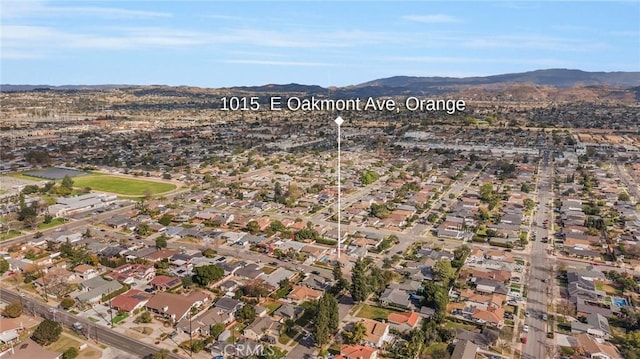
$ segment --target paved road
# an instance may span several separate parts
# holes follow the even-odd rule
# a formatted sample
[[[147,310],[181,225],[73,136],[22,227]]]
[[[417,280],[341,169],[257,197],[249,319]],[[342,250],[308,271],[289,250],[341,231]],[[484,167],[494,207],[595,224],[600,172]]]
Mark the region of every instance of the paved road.
[[[0,298],[5,302],[21,301],[27,313],[31,313],[40,317],[53,320],[67,327],[72,328],[73,324],[77,322],[81,323],[85,331],[84,335],[97,341],[114,347],[141,358],[158,351],[157,347],[134,339],[105,327],[91,322],[85,319],[66,312],[59,309],[53,308],[41,302],[37,299],[25,296],[23,297],[4,288],[0,288]],[[182,357],[174,354],[170,354],[170,358],[177,359]]]
[[[538,198],[538,204],[534,217],[537,224],[533,226],[533,230],[537,237],[535,241],[531,242],[531,251],[527,281],[528,285],[527,310],[531,315],[523,321],[529,328],[529,333],[521,333],[528,338],[527,344],[523,345],[523,356],[529,358],[543,359],[547,358],[547,351],[546,346],[552,343],[547,341],[546,334],[548,330],[546,321],[542,320],[542,315],[548,313],[549,295],[553,281],[553,275],[552,270],[555,260],[547,254],[548,245],[540,240],[549,235],[548,230],[541,226],[546,218],[553,224],[552,213],[549,209],[549,204],[553,202],[552,191],[552,167],[549,163],[548,152],[545,152],[540,168],[537,188]]]

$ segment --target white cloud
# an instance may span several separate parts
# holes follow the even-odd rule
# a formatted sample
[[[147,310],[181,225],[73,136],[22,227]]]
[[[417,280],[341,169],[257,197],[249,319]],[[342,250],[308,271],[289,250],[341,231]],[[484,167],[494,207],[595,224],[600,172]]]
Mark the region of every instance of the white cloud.
[[[236,64],[266,65],[275,66],[286,66],[309,67],[327,67],[336,66],[335,64],[318,62],[307,62],[285,61],[261,60],[226,60],[225,63]]]
[[[52,6],[41,0],[4,0],[2,4],[2,18],[29,18],[44,17],[48,18],[55,17],[80,17],[84,16],[110,19],[155,18],[162,18],[171,17],[172,13],[138,10],[109,7],[85,6]]]
[[[429,23],[455,23],[462,22],[461,19],[449,15],[441,14],[429,14],[427,15],[409,15],[401,17],[405,20],[414,22]]]

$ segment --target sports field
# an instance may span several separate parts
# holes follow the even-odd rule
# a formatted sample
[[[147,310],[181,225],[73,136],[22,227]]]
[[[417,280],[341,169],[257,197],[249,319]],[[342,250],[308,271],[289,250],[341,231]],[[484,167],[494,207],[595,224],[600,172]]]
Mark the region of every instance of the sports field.
[[[130,178],[107,175],[103,175],[94,174],[74,178],[74,187],[84,188],[89,187],[94,190],[101,191],[130,196],[140,196],[145,195],[145,192],[149,191],[153,194],[157,194],[171,191],[177,188],[175,185],[170,183],[151,181],[142,179]]]

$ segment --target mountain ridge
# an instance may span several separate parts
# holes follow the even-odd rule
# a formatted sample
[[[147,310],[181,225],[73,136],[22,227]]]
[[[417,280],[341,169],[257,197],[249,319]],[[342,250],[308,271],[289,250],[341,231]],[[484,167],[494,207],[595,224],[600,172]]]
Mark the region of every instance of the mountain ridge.
[[[66,85],[60,86],[38,85],[22,85],[0,84],[0,92],[39,91],[77,91],[88,90],[105,91],[117,89],[145,88],[150,89],[156,88],[191,89],[195,88],[234,92],[263,93],[304,93],[310,95],[329,95],[338,97],[351,96],[390,96],[414,94],[431,95],[449,92],[472,86],[494,86],[514,84],[527,84],[541,86],[552,86],[558,88],[567,88],[579,86],[605,86],[617,88],[631,88],[640,87],[640,72],[590,72],[572,69],[544,69],[525,72],[501,74],[488,76],[460,77],[446,77],[436,76],[428,77],[406,76],[395,76],[377,79],[354,85],[339,87],[324,87],[316,85],[307,85],[295,83],[283,84],[269,84],[258,86],[240,86],[216,88],[204,88],[192,86],[138,85],[113,84],[95,85]]]

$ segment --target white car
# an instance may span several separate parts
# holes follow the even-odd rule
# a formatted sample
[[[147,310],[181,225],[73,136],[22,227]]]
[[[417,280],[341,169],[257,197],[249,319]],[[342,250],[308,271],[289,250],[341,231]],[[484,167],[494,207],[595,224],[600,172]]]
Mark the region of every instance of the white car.
[[[523,325],[523,329],[522,327],[523,332],[527,333],[529,330],[529,329],[528,325]]]

